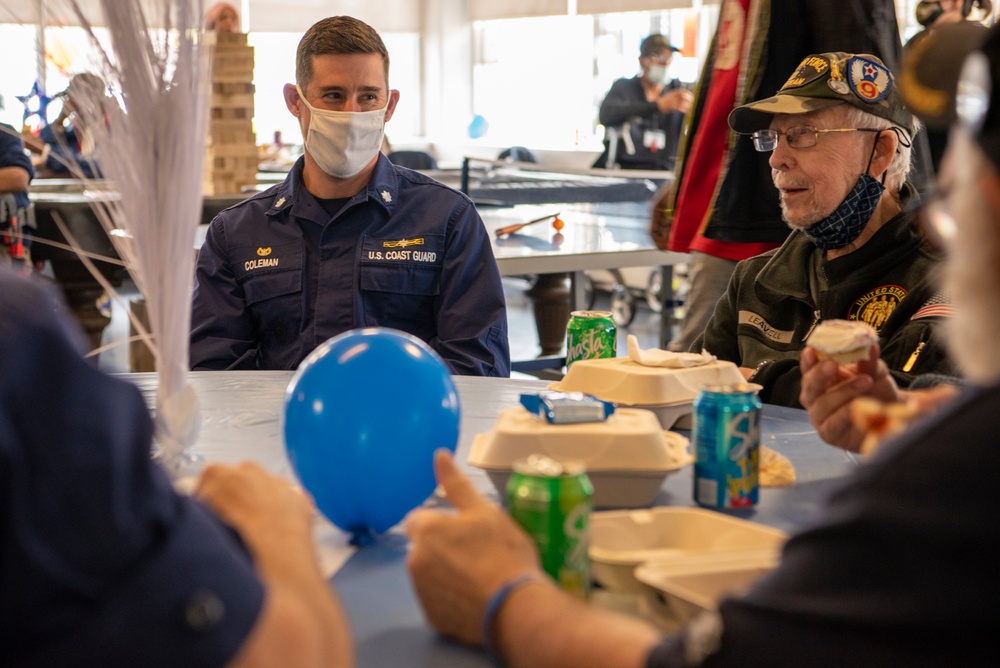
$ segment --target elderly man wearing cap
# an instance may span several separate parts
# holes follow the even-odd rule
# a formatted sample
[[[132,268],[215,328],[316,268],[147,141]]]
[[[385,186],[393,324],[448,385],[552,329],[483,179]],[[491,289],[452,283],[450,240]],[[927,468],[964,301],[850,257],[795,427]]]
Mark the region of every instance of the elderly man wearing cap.
[[[876,56],[827,53],[807,57],[775,96],[736,108],[730,116],[730,125],[761,152],[769,152],[773,181],[778,190],[783,218],[794,231],[780,248],[740,263],[706,330],[693,346],[738,364],[748,379],[763,386],[760,398],[767,403],[798,406],[800,387],[799,355],[810,332],[819,322],[829,319],[863,320],[878,331],[882,357],[898,385],[907,386],[917,373],[951,373],[952,367],[934,332],[936,323],[947,310],[947,300],[930,279],[939,257],[925,245],[905,208],[913,193],[906,180],[910,165],[910,148],[917,125],[901,100],[892,75]]]
[[[820,363],[814,350],[807,345],[799,359],[803,375],[800,400],[821,437],[829,443],[855,451],[872,442],[865,428],[873,398],[887,404],[872,414],[890,428],[896,429],[904,425],[910,417],[927,412],[954,394],[958,380],[927,375],[919,377],[912,386],[935,386],[928,390],[908,391],[897,388],[885,363],[877,358],[849,369],[829,362]],[[909,49],[900,78],[900,88],[904,102],[925,124],[927,128],[946,137],[957,116],[953,102],[956,95],[961,64],[971,49],[983,42],[989,30],[977,22],[962,21],[947,24],[927,33]],[[961,294],[952,293],[957,301],[977,292],[981,288],[966,285]],[[936,211],[941,198],[932,198],[920,211]],[[938,240],[934,227],[922,230],[928,240]],[[946,184],[954,177],[946,172],[943,177]],[[931,220],[926,216],[920,216],[921,221]],[[866,403],[854,402],[863,397]]]
[[[617,138],[614,161],[623,169],[673,169],[678,147],[684,115],[690,108],[693,96],[677,79],[669,80],[668,69],[674,53],[680,51],[662,34],[652,34],[641,41],[639,63],[642,73],[634,77],[618,79],[611,87],[599,109],[599,122],[607,128],[619,128],[621,136]],[[610,140],[606,140],[604,152],[594,164],[598,167],[609,167]]]
[[[431,624],[443,634],[474,645],[482,644],[513,666],[644,666],[651,668],[706,666],[977,666],[995,662],[995,624],[1000,615],[1000,579],[996,575],[1000,546],[993,503],[1000,452],[991,436],[1000,428],[1000,346],[995,335],[1000,322],[1000,113],[1000,34],[996,32],[966,68],[965,115],[977,141],[953,141],[954,169],[945,183],[956,214],[946,286],[957,296],[949,343],[968,378],[987,387],[973,390],[911,432],[886,444],[829,500],[820,521],[787,542],[779,566],[743,596],[722,600],[717,612],[703,614],[679,634],[664,639],[643,623],[588,605],[564,593],[542,575],[530,540],[501,509],[483,499],[445,453],[437,455],[437,475],[458,514],[428,509],[415,510],[405,524],[414,544],[408,560],[417,591]],[[772,126],[783,144],[792,128],[778,116]],[[823,124],[815,130],[846,129]]]

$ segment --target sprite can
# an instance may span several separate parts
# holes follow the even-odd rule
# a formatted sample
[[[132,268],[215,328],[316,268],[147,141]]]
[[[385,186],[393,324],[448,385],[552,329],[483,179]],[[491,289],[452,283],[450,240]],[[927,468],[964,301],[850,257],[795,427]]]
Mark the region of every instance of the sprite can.
[[[562,463],[541,455],[533,455],[517,461],[507,487],[508,510],[515,521],[530,535],[538,550],[543,568],[563,589],[581,598],[587,598],[590,590],[589,527],[592,508],[593,489],[582,464]]]
[[[758,486],[761,402],[757,395],[759,385],[745,384],[707,386],[702,389],[694,403],[693,437],[696,456],[694,472],[694,500],[700,505],[713,508],[749,508],[758,502]]]
[[[567,327],[567,355],[566,360],[567,368],[574,362],[581,359],[606,358],[612,358],[616,356],[616,326],[609,311],[573,311]]]

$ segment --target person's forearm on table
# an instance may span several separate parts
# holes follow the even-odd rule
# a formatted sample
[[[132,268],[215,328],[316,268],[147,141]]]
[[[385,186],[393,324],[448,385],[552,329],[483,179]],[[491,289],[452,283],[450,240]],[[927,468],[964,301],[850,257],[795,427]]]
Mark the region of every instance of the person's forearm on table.
[[[299,633],[307,633],[311,629],[311,638],[321,652],[320,664],[306,662],[301,665],[348,666],[353,664],[352,641],[346,616],[330,585],[323,575],[311,535],[308,536],[290,536],[269,542],[268,547],[254,549],[254,559],[270,594],[280,598],[290,619],[298,617],[301,621]],[[285,657],[279,657],[281,665],[290,665]]]
[[[242,464],[237,467],[211,466],[204,471],[199,482],[198,494],[227,524],[237,531],[251,555],[257,572],[266,589],[264,606],[247,642],[231,665],[236,666],[267,666],[340,667],[353,665],[353,645],[346,616],[322,572],[313,536],[314,506],[308,498],[254,464]]]
[[[552,582],[522,586],[510,595],[499,611],[493,629],[494,646],[507,665],[514,667],[555,667],[564,666],[577,668],[617,666],[639,668],[646,665],[646,656],[661,637],[653,627],[638,620],[584,603],[560,590]]]

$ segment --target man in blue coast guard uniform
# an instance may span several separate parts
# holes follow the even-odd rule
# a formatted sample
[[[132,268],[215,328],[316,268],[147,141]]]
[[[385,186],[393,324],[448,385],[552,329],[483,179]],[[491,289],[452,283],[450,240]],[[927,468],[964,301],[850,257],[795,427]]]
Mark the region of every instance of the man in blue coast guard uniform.
[[[310,28],[298,45],[295,85],[286,84],[283,97],[290,112],[300,120],[306,151],[283,183],[222,212],[211,224],[198,261],[192,321],[191,362],[194,369],[294,369],[319,343],[355,327],[380,326],[405,330],[430,344],[457,375],[509,376],[509,356],[505,304],[499,275],[486,230],[470,199],[423,175],[391,164],[379,151],[386,122],[392,117],[400,93],[388,88],[388,53],[379,35],[366,23],[344,16],[324,19]]]

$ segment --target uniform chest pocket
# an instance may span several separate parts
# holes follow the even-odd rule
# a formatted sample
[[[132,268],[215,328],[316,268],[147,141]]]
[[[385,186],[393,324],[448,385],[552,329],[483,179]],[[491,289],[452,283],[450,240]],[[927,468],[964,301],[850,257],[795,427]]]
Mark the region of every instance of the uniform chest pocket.
[[[405,331],[428,341],[436,335],[437,325],[435,305],[440,289],[440,272],[437,268],[398,264],[391,266],[361,266],[360,271],[360,288],[364,325],[389,327]]]
[[[440,268],[419,266],[403,264],[389,266],[381,265],[362,265],[360,272],[360,286],[363,291],[418,296],[433,296],[439,294],[440,288]]]
[[[236,279],[243,288],[247,305],[252,305],[293,293],[302,292],[303,272],[303,250],[301,241],[277,246],[262,246],[239,248],[234,251],[234,271]]]
[[[302,330],[305,314],[303,252],[301,242],[282,247],[251,249],[237,265],[237,279],[243,290],[245,302],[253,317],[262,348],[289,345]]]
[[[444,235],[428,234],[404,238],[380,238],[364,237],[360,271],[360,286],[363,291],[414,296],[433,296],[439,293],[440,274],[444,257]]]
[[[276,298],[301,292],[303,279],[301,270],[286,270],[268,273],[252,274],[244,278],[242,285],[244,291],[246,303],[251,306]]]

